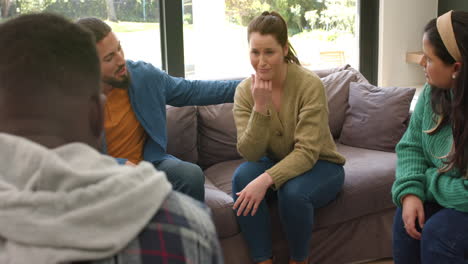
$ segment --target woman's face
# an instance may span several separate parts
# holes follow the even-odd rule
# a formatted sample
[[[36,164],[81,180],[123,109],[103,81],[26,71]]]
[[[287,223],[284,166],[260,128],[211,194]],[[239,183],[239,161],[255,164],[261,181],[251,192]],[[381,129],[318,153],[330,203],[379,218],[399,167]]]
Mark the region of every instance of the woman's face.
[[[424,55],[421,60],[420,65],[424,67],[426,79],[429,84],[442,89],[449,89],[453,87],[454,81],[452,77],[454,75],[456,76],[457,63],[450,65],[445,64],[435,53],[434,47],[429,40],[426,33],[423,37],[423,49]]]
[[[283,48],[273,35],[269,34],[263,35],[257,32],[252,32],[250,35],[249,45],[250,47],[250,58],[251,64],[254,69],[259,77],[263,80],[271,80],[280,75],[282,69],[286,64],[284,57],[287,55],[288,49],[287,45]]]

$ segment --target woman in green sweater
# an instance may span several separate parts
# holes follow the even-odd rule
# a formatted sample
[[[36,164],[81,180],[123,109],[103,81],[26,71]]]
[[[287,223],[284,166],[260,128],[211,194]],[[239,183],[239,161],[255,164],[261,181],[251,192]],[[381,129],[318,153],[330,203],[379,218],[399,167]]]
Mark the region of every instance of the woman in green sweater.
[[[468,69],[467,65],[468,47],[468,12],[451,11],[429,22],[424,30],[423,43],[424,56],[421,63],[425,71],[427,83],[418,101],[408,129],[396,148],[398,158],[395,184],[392,189],[393,201],[398,206],[394,221],[393,232],[393,248],[394,260],[396,264],[406,263],[410,264],[425,263],[467,263],[468,243],[468,179],[467,175],[468,159],[468,89]]]
[[[237,128],[238,151],[248,161],[240,165],[233,175],[233,196],[241,229],[246,239],[254,262],[259,263],[272,263],[272,255],[270,217],[265,197],[277,196],[280,216],[289,245],[291,263],[305,263],[308,255],[315,209],[323,206],[333,200],[341,189],[344,179],[343,165],[345,160],[337,151],[328,124],[328,113],[326,95],[322,82],[315,74],[301,67],[288,40],[286,22],[277,12],[264,12],[248,25],[248,35],[251,63],[255,71],[254,75],[241,83],[237,88],[234,101],[234,116]]]

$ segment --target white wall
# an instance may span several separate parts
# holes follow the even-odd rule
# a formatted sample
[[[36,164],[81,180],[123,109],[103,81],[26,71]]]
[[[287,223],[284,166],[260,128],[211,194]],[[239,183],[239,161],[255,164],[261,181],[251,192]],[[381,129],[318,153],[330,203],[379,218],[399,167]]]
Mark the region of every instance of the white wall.
[[[378,86],[419,86],[425,82],[423,71],[420,65],[406,63],[406,52],[421,51],[422,47],[422,37],[424,27],[429,20],[437,16],[438,0],[380,0],[379,33],[379,51]]]

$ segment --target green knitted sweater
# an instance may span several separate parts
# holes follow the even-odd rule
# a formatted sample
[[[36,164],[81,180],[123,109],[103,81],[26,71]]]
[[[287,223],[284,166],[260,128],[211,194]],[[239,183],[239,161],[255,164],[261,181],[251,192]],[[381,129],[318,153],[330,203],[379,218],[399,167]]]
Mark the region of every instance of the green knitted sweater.
[[[398,160],[397,159],[396,179],[392,188],[392,193],[393,201],[397,206],[401,207],[401,199],[408,194],[413,194],[419,197],[423,202],[427,201],[436,202],[446,208],[452,208],[459,211],[468,212],[468,180],[460,176],[459,170],[453,169],[445,173],[439,173],[437,169],[444,166],[443,159],[439,158],[448,154],[451,148],[453,141],[452,130],[450,125],[446,125],[433,135],[430,135],[423,131],[431,130],[436,124],[433,111],[431,105],[431,89],[430,85],[426,84],[419,98],[415,109],[412,115],[409,127],[396,148]]]

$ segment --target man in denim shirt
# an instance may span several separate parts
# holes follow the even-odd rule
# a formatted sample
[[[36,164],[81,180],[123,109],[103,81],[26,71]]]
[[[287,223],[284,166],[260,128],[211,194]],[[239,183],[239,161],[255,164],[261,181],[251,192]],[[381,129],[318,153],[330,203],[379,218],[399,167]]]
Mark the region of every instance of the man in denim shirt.
[[[204,201],[204,174],[198,165],[180,160],[166,153],[167,142],[166,127],[166,105],[178,106],[219,104],[232,101],[238,81],[194,81],[173,77],[150,64],[140,61],[125,60],[119,40],[108,25],[99,19],[95,18],[81,18],[76,23],[91,31],[94,35],[101,64],[101,82],[104,94],[108,97],[105,107],[105,150],[108,154],[125,162],[137,163],[143,160],[149,161],[159,170],[165,171],[169,180],[173,185],[175,190],[181,191],[198,200]]]

